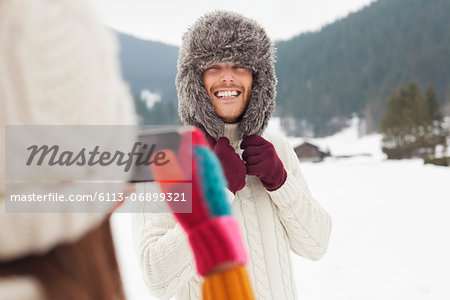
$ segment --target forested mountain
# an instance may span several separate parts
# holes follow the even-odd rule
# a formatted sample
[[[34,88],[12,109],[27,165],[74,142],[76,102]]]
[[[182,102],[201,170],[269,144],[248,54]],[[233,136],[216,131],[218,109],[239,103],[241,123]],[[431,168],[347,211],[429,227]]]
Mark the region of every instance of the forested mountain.
[[[175,82],[178,47],[167,45],[162,43],[139,39],[122,33],[117,33],[120,46],[120,56],[122,72],[124,78],[129,85],[133,96],[137,111],[141,119],[139,123],[156,125],[163,124],[175,124],[179,123],[177,111],[177,98],[175,86]],[[141,92],[146,89],[161,96],[161,101],[154,104],[151,110],[147,108],[146,103],[141,100]]]
[[[130,85],[132,91],[135,95],[140,94],[141,90],[147,89],[157,93],[167,100],[176,101],[176,92],[174,87],[174,83],[176,74],[176,66],[178,51],[178,47],[168,45],[161,43],[144,40],[120,33],[117,33],[121,49],[120,56],[123,76]]]
[[[345,121],[354,112],[366,118],[369,130],[378,130],[388,96],[396,88],[415,80],[423,91],[429,83],[433,86],[442,105],[446,101],[450,103],[450,0],[378,0],[367,7],[342,19],[324,27],[320,31],[302,34],[287,41],[277,43],[277,61],[276,68],[278,79],[277,112],[294,134],[301,135],[310,132],[316,135],[330,134],[344,126]],[[150,112],[145,111],[145,106],[137,100],[138,108],[144,122],[155,124],[168,124],[176,121],[176,92],[174,82],[176,73],[177,47],[137,39],[119,33],[123,74],[131,86],[135,96],[139,96],[142,89],[148,89],[161,95],[162,102],[156,104]]]
[[[296,120],[306,120],[316,135],[328,134],[342,126],[342,121],[354,111],[367,118],[369,129],[378,130],[381,116],[384,112],[386,100],[394,88],[408,83],[413,80],[417,81],[424,90],[429,83],[434,86],[441,101],[450,100],[450,0],[379,0],[362,10],[323,28],[320,32],[303,34],[285,42],[278,43],[278,62],[276,66],[279,81],[277,103],[277,113],[284,116],[291,116]]]

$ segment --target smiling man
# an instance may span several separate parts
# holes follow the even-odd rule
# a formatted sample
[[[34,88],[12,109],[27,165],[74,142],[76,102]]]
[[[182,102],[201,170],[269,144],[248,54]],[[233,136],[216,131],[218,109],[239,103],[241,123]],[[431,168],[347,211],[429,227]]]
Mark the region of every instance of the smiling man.
[[[275,105],[276,87],[274,48],[264,29],[255,22],[238,14],[224,11],[216,11],[202,17],[185,33],[179,55],[176,83],[179,101],[179,114],[184,123],[198,127],[207,134],[212,148],[221,162],[228,185],[227,190],[234,214],[240,225],[249,256],[248,269],[256,299],[297,299],[290,256],[290,251],[312,260],[320,259],[327,250],[331,227],[331,219],[325,210],[312,198],[301,172],[298,159],[285,137],[265,130]],[[195,273],[193,257],[186,237],[180,226],[171,215],[154,214],[145,216],[135,223],[136,240],[145,280],[152,294],[165,299],[177,295],[177,299],[201,299],[201,278]]]
[[[245,110],[250,97],[253,79],[252,72],[244,65],[239,63],[217,62],[206,68],[203,74],[203,79],[206,90],[211,100],[217,114],[225,123],[236,123]]]

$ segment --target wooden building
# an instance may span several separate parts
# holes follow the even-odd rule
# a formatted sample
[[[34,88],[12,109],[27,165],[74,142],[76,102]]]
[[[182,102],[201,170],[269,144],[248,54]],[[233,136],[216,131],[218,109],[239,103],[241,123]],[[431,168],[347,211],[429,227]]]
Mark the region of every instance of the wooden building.
[[[319,149],[319,147],[314,145],[307,142],[305,142],[300,145],[294,148],[294,150],[298,157],[301,162],[319,162],[323,160],[327,155],[327,154]]]

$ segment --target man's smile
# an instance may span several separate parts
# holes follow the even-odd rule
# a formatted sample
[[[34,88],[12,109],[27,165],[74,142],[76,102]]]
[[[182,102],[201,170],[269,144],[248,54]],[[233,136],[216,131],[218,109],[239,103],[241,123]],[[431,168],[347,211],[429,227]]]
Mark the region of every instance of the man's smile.
[[[214,94],[217,98],[222,99],[234,99],[238,97],[241,93],[239,90],[219,90],[215,92],[214,93]]]

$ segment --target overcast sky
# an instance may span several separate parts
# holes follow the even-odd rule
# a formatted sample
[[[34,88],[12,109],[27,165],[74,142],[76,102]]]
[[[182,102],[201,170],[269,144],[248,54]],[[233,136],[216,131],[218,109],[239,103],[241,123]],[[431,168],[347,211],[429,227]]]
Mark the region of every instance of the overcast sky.
[[[181,36],[191,24],[200,16],[209,11],[217,9],[225,9],[238,12],[257,21],[265,28],[272,39],[277,40],[283,40],[288,39],[300,33],[319,30],[321,27],[360,9],[374,1],[374,0],[258,0],[251,1],[239,0],[218,1],[214,0],[124,0],[92,0],[100,16],[107,25],[122,32],[131,34],[141,38],[157,41],[179,46],[181,42]]]

